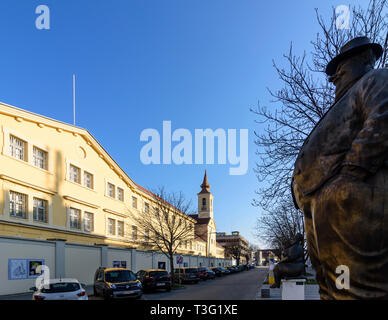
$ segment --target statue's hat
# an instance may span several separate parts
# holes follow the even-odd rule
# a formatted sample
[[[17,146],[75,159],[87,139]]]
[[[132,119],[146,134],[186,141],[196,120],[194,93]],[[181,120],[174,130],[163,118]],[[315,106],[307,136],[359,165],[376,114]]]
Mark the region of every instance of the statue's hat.
[[[383,49],[381,45],[376,43],[372,43],[368,37],[364,36],[362,37],[357,37],[353,39],[348,42],[340,49],[340,53],[329,62],[326,68],[326,74],[331,76],[335,73],[339,63],[344,60],[368,48],[372,49],[375,55],[377,61],[383,53]]]

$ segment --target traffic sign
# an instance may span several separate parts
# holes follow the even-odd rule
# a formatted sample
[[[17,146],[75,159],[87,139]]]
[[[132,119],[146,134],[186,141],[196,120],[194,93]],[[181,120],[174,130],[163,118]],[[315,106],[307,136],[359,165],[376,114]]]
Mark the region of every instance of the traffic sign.
[[[176,262],[178,264],[182,264],[183,262],[183,256],[178,256]]]

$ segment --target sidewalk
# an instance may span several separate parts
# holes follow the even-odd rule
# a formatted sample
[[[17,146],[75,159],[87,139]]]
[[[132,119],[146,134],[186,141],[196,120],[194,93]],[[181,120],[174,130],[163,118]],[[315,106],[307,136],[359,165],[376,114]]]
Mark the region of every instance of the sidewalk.
[[[256,300],[282,300],[281,293],[281,288],[273,288],[275,289],[270,288],[270,285],[266,284],[262,284],[262,285],[259,289],[256,296]],[[319,289],[319,285],[315,284],[308,284],[306,285],[305,286],[305,300],[320,300]],[[270,297],[268,298],[262,298],[261,295],[261,288],[265,289],[269,288],[270,292]],[[311,276],[307,276],[308,279],[315,279],[315,272],[312,268],[308,268],[306,271],[307,273],[311,274]]]

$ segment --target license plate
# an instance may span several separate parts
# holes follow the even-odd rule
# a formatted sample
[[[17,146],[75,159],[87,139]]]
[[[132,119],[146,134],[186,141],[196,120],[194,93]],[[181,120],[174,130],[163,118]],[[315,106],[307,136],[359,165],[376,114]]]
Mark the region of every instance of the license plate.
[[[132,294],[133,294],[136,292],[134,291],[124,291],[119,294],[129,294],[127,295]]]
[[[157,283],[156,286],[164,286],[166,284],[162,283]]]

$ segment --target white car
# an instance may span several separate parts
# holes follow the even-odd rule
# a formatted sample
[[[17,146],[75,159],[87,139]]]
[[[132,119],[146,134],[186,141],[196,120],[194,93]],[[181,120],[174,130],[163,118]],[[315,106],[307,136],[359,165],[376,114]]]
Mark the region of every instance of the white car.
[[[34,291],[32,298],[32,300],[88,300],[88,296],[82,284],[81,285],[77,279],[65,278],[61,279],[50,279],[48,284],[40,288],[33,287],[29,289]]]

